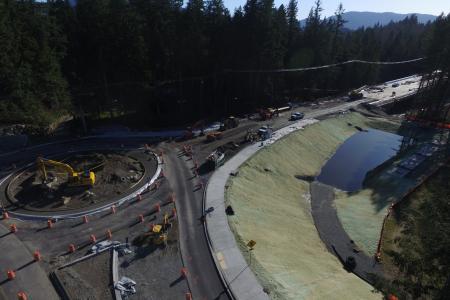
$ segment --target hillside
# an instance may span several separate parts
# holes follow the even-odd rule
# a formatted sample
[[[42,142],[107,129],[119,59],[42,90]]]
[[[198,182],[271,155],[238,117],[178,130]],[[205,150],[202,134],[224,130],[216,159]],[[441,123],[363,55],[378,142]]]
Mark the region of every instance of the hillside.
[[[344,13],[344,20],[348,21],[345,25],[346,29],[354,30],[361,27],[370,27],[375,25],[378,23],[381,25],[385,25],[392,21],[396,22],[400,21],[413,14],[401,14],[389,12],[380,13],[372,12],[360,12],[352,11]],[[429,21],[434,21],[436,18],[436,16],[425,14],[415,14],[417,16],[419,23],[426,23]],[[306,20],[301,20],[300,23],[303,27],[306,21]]]

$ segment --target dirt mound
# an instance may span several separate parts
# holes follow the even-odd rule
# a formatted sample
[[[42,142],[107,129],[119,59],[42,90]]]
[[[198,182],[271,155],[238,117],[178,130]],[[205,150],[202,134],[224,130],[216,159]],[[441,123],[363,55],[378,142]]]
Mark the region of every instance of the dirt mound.
[[[68,179],[69,175],[61,170],[50,166],[46,168],[48,176],[51,180],[43,184],[43,176],[40,171],[34,167],[24,172],[15,178],[10,184],[8,190],[8,196],[11,201],[24,206],[31,210],[39,210],[43,211],[54,210],[64,210],[82,208],[93,204],[102,202],[126,193],[142,179],[145,173],[145,166],[137,159],[124,153],[113,152],[107,153],[95,152],[97,153],[79,154],[67,157],[59,161],[69,165],[77,172],[87,172],[91,171],[95,173],[96,180],[94,187],[75,187],[68,185]]]

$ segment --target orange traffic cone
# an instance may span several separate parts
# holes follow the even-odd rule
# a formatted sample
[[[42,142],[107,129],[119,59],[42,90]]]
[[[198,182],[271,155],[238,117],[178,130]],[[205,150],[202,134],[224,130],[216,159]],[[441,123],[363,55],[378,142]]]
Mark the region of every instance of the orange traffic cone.
[[[72,253],[76,251],[76,248],[74,244],[70,244],[69,247],[69,252]]]
[[[33,257],[35,261],[41,261],[42,258],[40,253],[39,250],[35,250],[33,254]]]
[[[182,269],[181,267],[181,276],[184,278],[188,277],[187,276],[187,272],[188,274],[187,268],[183,267]]]
[[[10,227],[10,232],[12,233],[16,233],[18,230],[16,224],[11,224]]]
[[[96,244],[96,239],[95,235],[91,234],[93,235],[90,235],[90,242],[94,244],[95,242]]]
[[[12,280],[15,279],[16,275],[14,271],[12,270],[8,270],[7,272],[7,276],[8,280]]]

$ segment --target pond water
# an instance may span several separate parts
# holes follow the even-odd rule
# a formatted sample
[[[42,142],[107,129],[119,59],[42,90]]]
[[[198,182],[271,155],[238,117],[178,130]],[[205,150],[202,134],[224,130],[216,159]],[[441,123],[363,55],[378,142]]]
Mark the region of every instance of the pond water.
[[[323,167],[317,179],[318,181],[335,187],[342,190],[351,192],[361,189],[366,173],[373,169],[395,155],[396,155],[401,144],[402,137],[398,135],[374,129],[370,129],[367,131],[362,131],[355,134],[349,138],[340,146],[336,152]]]

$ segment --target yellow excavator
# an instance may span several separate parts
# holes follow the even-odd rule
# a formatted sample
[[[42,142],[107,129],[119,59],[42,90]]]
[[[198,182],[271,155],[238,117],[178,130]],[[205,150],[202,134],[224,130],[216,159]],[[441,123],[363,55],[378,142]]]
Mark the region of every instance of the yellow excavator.
[[[39,156],[36,161],[37,167],[41,172],[45,183],[48,181],[48,176],[46,167],[54,167],[54,168],[62,171],[68,175],[68,185],[73,187],[78,186],[84,186],[93,187],[95,183],[96,178],[94,172],[90,171],[80,172],[76,172],[70,165],[60,162],[43,158]]]

